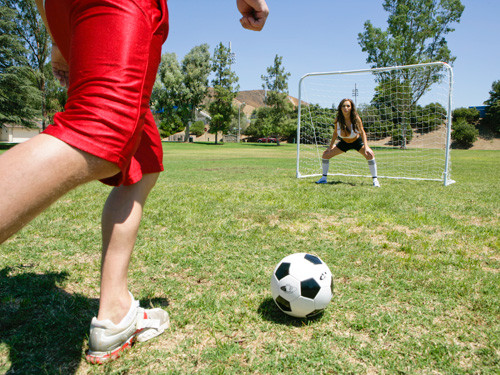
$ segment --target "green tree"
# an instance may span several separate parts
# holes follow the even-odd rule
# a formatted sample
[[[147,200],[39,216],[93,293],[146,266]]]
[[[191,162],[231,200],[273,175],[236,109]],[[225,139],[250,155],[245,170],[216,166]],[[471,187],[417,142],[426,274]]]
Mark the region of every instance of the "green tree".
[[[31,70],[27,66],[27,51],[21,38],[17,32],[17,24],[15,23],[16,11],[13,9],[4,5],[0,5],[0,122],[4,122],[20,124],[27,126],[34,126],[33,120],[36,116],[40,103],[40,98],[38,90],[33,87],[34,77]]]
[[[455,146],[462,148],[470,148],[477,139],[479,132],[474,125],[468,123],[465,118],[460,118],[452,124],[452,130],[451,137],[453,141]]]
[[[156,80],[151,97],[152,106],[160,121],[159,129],[162,137],[166,137],[184,129],[191,115],[191,110],[187,104],[187,90],[184,84],[183,74],[175,53],[165,53],[162,56]]]
[[[453,122],[455,122],[459,120],[460,119],[464,119],[470,124],[476,124],[479,120],[479,115],[480,117],[479,111],[475,108],[469,108],[461,107],[455,109],[452,114]]]
[[[270,107],[261,107],[254,110],[252,114],[250,124],[245,131],[245,134],[251,137],[256,138],[267,137],[270,133],[271,126],[269,122],[271,109]]]
[[[205,130],[205,125],[203,121],[199,120],[193,123],[190,128],[191,130],[191,134],[193,134],[199,137],[200,136],[204,134]]]
[[[491,97],[483,103],[487,105],[486,114],[484,118],[481,122],[481,125],[487,129],[497,134],[500,134],[500,80],[496,80],[492,85],[492,89],[489,93]]]
[[[500,100],[500,80],[498,80],[493,82],[491,91],[489,92],[490,96],[490,98],[484,102],[485,105],[490,106],[494,104]]]
[[[455,59],[448,47],[445,35],[455,30],[450,25],[459,22],[464,8],[459,0],[384,0],[383,9],[389,13],[387,30],[383,31],[379,28],[374,27],[370,21],[366,21],[364,25],[364,32],[358,34],[358,39],[363,51],[368,53],[367,61],[373,68],[441,61],[452,63]],[[379,79],[395,79],[411,88],[411,104],[416,103],[421,96],[429,89],[432,84],[439,81],[443,77],[443,72],[440,66],[432,69],[412,70],[405,69],[393,74],[381,74]]]
[[[203,44],[192,48],[182,61],[182,65],[181,69],[183,76],[183,80],[186,91],[185,103],[190,109],[190,115],[186,124],[185,139],[186,143],[189,139],[191,122],[195,119],[196,110],[200,108],[203,101],[207,95],[208,87],[208,78],[211,71],[209,44]]]
[[[387,31],[374,27],[370,21],[366,21],[364,25],[364,32],[358,34],[358,40],[363,51],[368,53],[367,61],[373,68],[424,63],[438,61],[444,61],[452,63],[455,59],[448,47],[445,35],[455,30],[450,25],[459,22],[464,8],[459,0],[384,0],[383,9],[389,13]],[[413,112],[418,101],[429,89],[433,84],[440,81],[444,75],[444,70],[441,66],[412,69],[403,69],[396,71],[377,73],[378,86],[372,103],[381,109],[381,113],[393,113],[392,118],[382,120],[392,122],[395,127],[393,134],[402,139],[402,148],[406,147],[406,133],[411,134],[411,124],[405,122],[408,114]],[[392,100],[396,92],[398,92],[398,101]]]
[[[207,93],[208,76],[210,72],[210,56],[207,43],[192,48],[182,61],[182,66],[179,62],[175,53],[169,53],[163,54],[151,99],[152,104],[155,111],[160,120],[160,134],[165,137],[185,129],[185,141],[189,141],[190,125],[195,117],[196,109],[199,109]]]
[[[63,110],[67,100],[67,89],[60,85],[59,81],[54,77],[52,70],[52,66],[50,62],[46,64],[44,73],[47,78],[46,83],[45,108],[47,116],[49,123],[53,123],[54,114]]]
[[[13,19],[16,25],[16,32],[22,40],[27,50],[26,57],[26,61],[32,72],[34,84],[41,94],[41,106],[42,126],[44,130],[46,126],[46,84],[47,78],[45,74],[45,66],[48,60],[51,50],[50,45],[50,36],[44,25],[41,17],[38,11],[34,0],[23,0],[19,1],[11,0],[0,0],[0,4],[7,6],[16,12],[15,16]]]
[[[233,118],[237,112],[233,107],[232,103],[238,92],[239,88],[237,84],[238,78],[235,73],[231,70],[231,66],[233,59],[230,49],[219,42],[219,45],[215,48],[212,60],[212,70],[215,74],[212,83],[214,91],[209,106],[209,111],[212,117],[210,124],[209,132],[215,135],[215,142],[217,145],[217,133],[221,131],[226,134],[230,127]]]
[[[269,126],[269,133],[265,136],[275,135],[278,140],[278,146],[280,136],[283,136],[289,124],[290,116],[293,111],[293,106],[288,99],[288,80],[290,73],[286,71],[284,66],[282,66],[282,57],[277,55],[274,57],[274,65],[267,68],[267,75],[262,75],[261,78],[264,82],[262,86],[266,92],[266,96],[264,101],[271,109],[269,112],[269,118],[266,122]]]

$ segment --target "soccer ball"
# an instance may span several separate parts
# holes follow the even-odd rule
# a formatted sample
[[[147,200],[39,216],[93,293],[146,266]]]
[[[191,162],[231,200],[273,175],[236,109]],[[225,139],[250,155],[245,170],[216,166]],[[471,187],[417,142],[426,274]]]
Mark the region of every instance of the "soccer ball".
[[[333,280],[332,275],[327,265],[317,256],[305,253],[296,253],[283,258],[278,264],[274,270],[271,277],[271,286],[272,296],[279,309],[289,315],[300,318],[311,317],[320,313],[327,307],[333,295]]]

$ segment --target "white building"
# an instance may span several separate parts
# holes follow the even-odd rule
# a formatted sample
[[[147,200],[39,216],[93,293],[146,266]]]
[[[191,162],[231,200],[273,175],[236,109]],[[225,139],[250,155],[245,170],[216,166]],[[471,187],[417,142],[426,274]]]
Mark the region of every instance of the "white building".
[[[37,135],[41,132],[41,127],[31,128],[26,127],[21,125],[11,124],[1,124],[0,138],[0,142],[16,143],[20,143],[25,141]]]
[[[208,133],[209,125],[211,118],[209,114],[203,111],[198,111],[197,109],[195,116],[194,122],[198,121],[202,121],[205,125],[205,132],[199,137],[193,134],[190,135],[189,142],[215,142],[215,134]],[[183,142],[185,135],[185,130],[171,135],[168,137],[163,139],[164,141],[177,142]],[[218,132],[217,138],[220,142],[223,138],[222,132]]]

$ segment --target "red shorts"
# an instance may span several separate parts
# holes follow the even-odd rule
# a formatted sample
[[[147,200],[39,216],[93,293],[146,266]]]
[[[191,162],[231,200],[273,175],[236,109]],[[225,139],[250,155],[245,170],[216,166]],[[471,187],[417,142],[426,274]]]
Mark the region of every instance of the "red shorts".
[[[81,150],[116,164],[122,172],[101,182],[114,186],[133,184],[141,180],[143,174],[161,172],[163,155],[161,139],[149,106],[149,102],[161,56],[161,47],[168,35],[168,13],[166,0],[46,0],[45,7],[50,29],[54,39],[70,67],[68,97],[65,111],[55,115],[53,124],[48,127],[45,132]]]

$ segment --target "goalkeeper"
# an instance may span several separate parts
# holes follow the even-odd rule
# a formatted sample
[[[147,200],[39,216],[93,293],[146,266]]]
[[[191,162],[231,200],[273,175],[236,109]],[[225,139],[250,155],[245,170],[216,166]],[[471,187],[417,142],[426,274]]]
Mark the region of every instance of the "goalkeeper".
[[[324,152],[322,156],[322,177],[315,183],[322,184],[327,183],[327,178],[329,167],[329,159],[353,149],[357,151],[367,159],[370,171],[373,181],[373,186],[380,187],[380,184],[377,178],[377,167],[373,150],[367,145],[367,137],[360,117],[357,112],[354,104],[351,99],[343,99],[340,103],[337,109],[337,116],[335,120],[333,136],[329,146]],[[336,145],[335,142],[338,137],[340,140]]]

